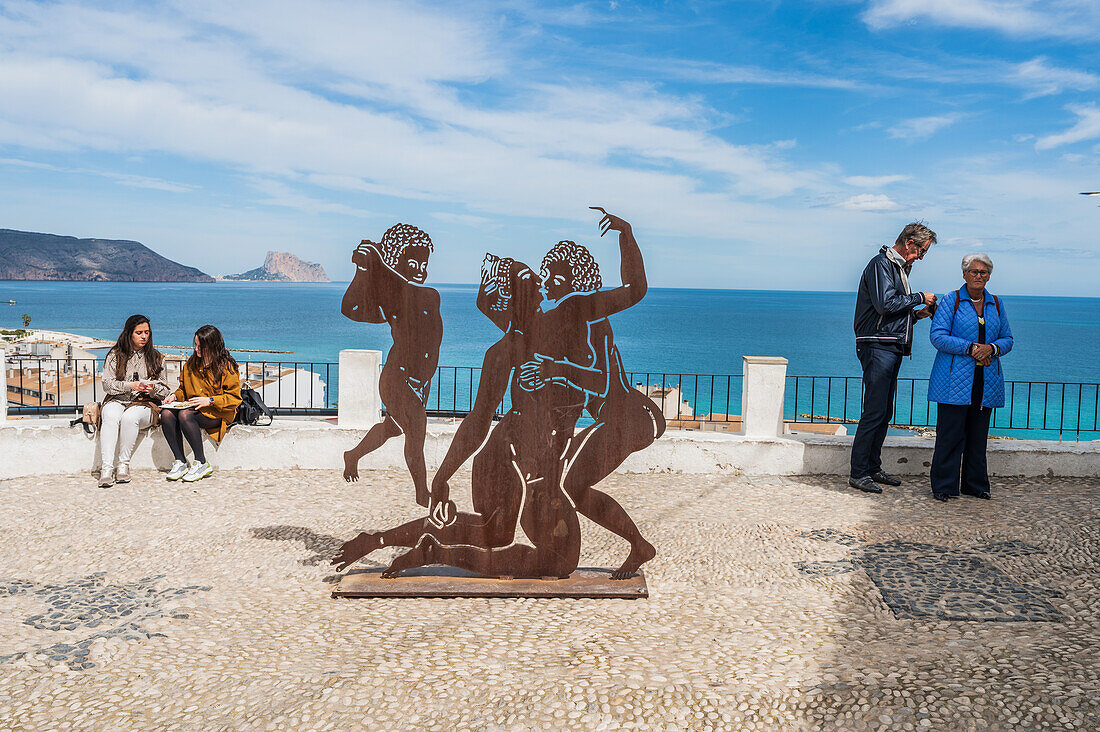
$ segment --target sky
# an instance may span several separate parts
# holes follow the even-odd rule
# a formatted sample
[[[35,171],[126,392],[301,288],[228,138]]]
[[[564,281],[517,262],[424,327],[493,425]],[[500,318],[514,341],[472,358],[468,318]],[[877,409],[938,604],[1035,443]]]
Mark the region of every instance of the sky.
[[[476,282],[485,251],[537,264],[556,240],[571,239],[589,246],[611,284],[617,281],[618,253],[614,236],[599,238],[594,204],[629,220],[643,249],[651,286],[851,291],[865,262],[911,220],[925,220],[940,240],[911,277],[915,288],[943,292],[961,285],[960,257],[986,251],[997,265],[989,289],[1006,294],[1100,296],[1100,198],[1078,195],[1100,189],[1100,6],[1096,0],[745,0],[729,2],[371,2],[363,0],[287,3],[270,0],[87,3],[0,1],[0,228],[140,241],[165,256],[217,275],[259,267],[267,250],[286,251],[322,264],[334,280],[350,279],[352,248],[399,221],[418,225],[435,241],[428,282]]]

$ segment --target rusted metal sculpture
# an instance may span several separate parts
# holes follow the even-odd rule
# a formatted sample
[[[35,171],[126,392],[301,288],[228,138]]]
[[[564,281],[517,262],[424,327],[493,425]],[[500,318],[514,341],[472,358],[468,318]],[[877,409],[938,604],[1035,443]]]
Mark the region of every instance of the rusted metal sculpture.
[[[430,498],[423,452],[426,426],[426,407],[432,378],[435,373],[443,330],[438,291],[423,284],[427,276],[427,264],[434,247],[428,234],[411,225],[398,223],[386,231],[378,244],[364,239],[351,256],[357,271],[342,300],[342,313],[350,319],[366,323],[389,323],[393,342],[379,378],[379,391],[388,415],[371,429],[357,446],[344,453],[344,479],[349,482],[358,480],[358,461],[393,437],[404,434],[404,456],[415,486],[417,504],[428,507]]]
[[[581,550],[578,512],[630,542],[630,553],[612,578],[628,579],[656,552],[624,510],[612,497],[593,488],[630,454],[649,445],[666,427],[660,409],[646,396],[630,387],[607,318],[639,302],[648,288],[641,254],[629,224],[597,208],[604,216],[600,223],[601,236],[611,229],[619,232],[622,286],[602,291],[598,267],[587,249],[572,242],[560,242],[544,257],[541,280],[529,266],[511,259],[486,255],[477,305],[504,333],[485,354],[473,410],[462,422],[432,483],[430,515],[383,532],[361,534],[345,544],[333,562],[341,569],[384,545],[412,548],[396,558],[382,577],[395,577],[400,571],[438,563],[493,577],[567,578],[577,567]],[[472,456],[472,513],[456,513],[447,481]],[[493,413],[509,394],[511,408],[493,429]],[[577,433],[576,422],[587,407],[595,422]],[[516,541],[519,526],[531,545]]]

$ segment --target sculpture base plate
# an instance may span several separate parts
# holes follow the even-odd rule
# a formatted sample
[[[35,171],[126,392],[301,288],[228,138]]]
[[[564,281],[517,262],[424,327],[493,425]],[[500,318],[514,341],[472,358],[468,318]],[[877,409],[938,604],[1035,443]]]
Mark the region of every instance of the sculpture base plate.
[[[648,598],[648,590],[644,576],[639,570],[631,579],[611,580],[611,570],[598,568],[578,568],[567,579],[508,579],[484,577],[460,569],[444,566],[429,566],[404,571],[398,578],[382,579],[380,569],[354,571],[344,576],[332,590],[332,597],[355,598],[458,598],[477,597],[500,598],[564,598],[631,599]]]

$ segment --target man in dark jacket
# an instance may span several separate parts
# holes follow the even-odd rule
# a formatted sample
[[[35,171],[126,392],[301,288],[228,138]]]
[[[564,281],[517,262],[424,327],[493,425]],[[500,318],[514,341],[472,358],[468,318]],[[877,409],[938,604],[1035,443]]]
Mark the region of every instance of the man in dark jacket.
[[[892,417],[897,379],[903,357],[911,353],[914,321],[931,315],[936,299],[933,293],[911,292],[907,279],[913,263],[922,258],[936,241],[936,234],[922,223],[911,223],[905,227],[892,247],[883,246],[878,254],[865,267],[859,284],[854,321],[857,355],[862,366],[864,393],[863,410],[853,443],[849,484],[865,492],[882,493],[881,484],[901,486],[900,480],[882,471],[881,450]]]

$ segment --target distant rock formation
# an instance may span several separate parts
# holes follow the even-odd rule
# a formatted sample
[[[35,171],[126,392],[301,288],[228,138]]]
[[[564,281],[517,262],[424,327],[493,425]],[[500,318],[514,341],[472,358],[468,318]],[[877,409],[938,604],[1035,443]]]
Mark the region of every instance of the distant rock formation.
[[[290,253],[268,251],[263,266],[243,273],[232,275],[226,275],[221,279],[228,280],[295,282],[327,282],[331,281],[320,264],[304,261]]]
[[[0,280],[126,281],[179,282],[213,282],[214,278],[193,267],[188,267],[161,256],[137,241],[90,238],[80,239],[73,237],[5,229],[0,229]]]

